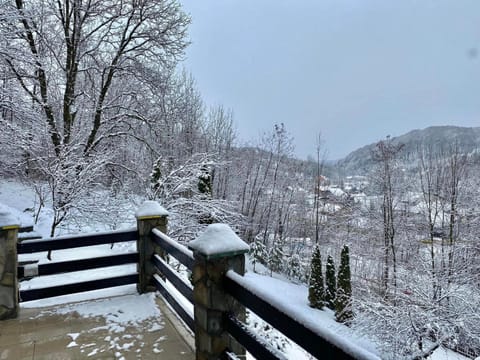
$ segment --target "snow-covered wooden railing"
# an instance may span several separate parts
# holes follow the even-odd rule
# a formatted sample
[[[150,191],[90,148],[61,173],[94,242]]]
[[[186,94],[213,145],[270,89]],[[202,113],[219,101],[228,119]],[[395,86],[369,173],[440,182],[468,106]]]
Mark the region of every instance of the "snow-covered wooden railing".
[[[154,251],[150,237],[151,230],[156,227],[166,232],[167,218],[168,214],[157,202],[147,201],[136,211],[137,227],[133,229],[72,236],[64,236],[46,239],[24,240],[19,238],[18,234],[19,230],[32,230],[21,228],[9,214],[0,213],[0,320],[18,316],[18,303],[22,302],[125,285],[137,284],[137,290],[141,293],[155,289],[151,284],[155,268],[151,261]],[[49,255],[53,251],[125,242],[135,241],[137,251],[111,255],[56,262],[39,263],[37,259],[18,264],[18,254],[30,254],[49,251]],[[90,280],[65,283],[59,285],[39,287],[19,290],[19,281],[50,275],[61,275],[84,270],[89,270],[129,264],[136,264],[136,272],[128,268],[123,272],[114,276],[95,278]]]
[[[138,236],[136,228],[128,230],[107,232],[74,236],[67,236],[38,240],[26,240],[17,244],[17,254],[28,254],[47,251],[59,250],[132,241],[136,241]],[[135,264],[140,260],[138,252],[130,253],[57,262],[43,263],[39,264],[35,262],[18,266],[18,277],[20,281],[34,277],[40,276],[60,274],[84,270],[88,270],[118,265]],[[36,300],[46,298],[125,285],[138,283],[138,272],[127,274],[92,280],[24,290],[20,290],[20,302]]]
[[[34,231],[34,226],[32,225],[28,225],[26,226],[21,226],[18,230],[18,239],[23,241],[26,240],[36,239],[40,239],[43,237],[42,236]]]
[[[239,355],[245,354],[245,349],[224,330],[223,323],[223,313],[232,313],[245,320],[245,310],[241,305],[222,291],[222,283],[224,275],[229,268],[244,274],[245,260],[244,253],[249,249],[248,245],[241,241],[227,225],[221,224],[212,224],[197,239],[189,243],[189,249],[179,244],[157,229],[151,230],[151,240],[160,251],[152,256],[152,262],[160,273],[153,276],[153,281],[157,289],[185,323],[195,333],[196,359],[228,358],[227,352]],[[193,287],[178,275],[165,260],[167,254],[171,255],[192,272],[191,280]],[[170,284],[184,297],[186,301],[180,299],[178,295],[173,293]],[[184,302],[191,302],[189,306]],[[191,310],[193,305],[193,314]]]
[[[121,285],[137,283],[139,293],[158,290],[195,335],[196,353],[197,360],[243,356],[246,350],[258,359],[284,359],[284,355],[272,348],[245,326],[246,308],[251,310],[315,357],[325,359],[349,359],[378,360],[377,356],[354,345],[334,334],[326,332],[267,295],[263,294],[261,287],[249,281],[243,276],[245,271],[245,254],[250,248],[225,224],[212,224],[196,239],[189,243],[188,249],[166,235],[168,213],[157,203],[150,201],[144,203],[137,212],[137,228],[124,231],[24,241],[15,246],[19,225],[0,225],[0,246],[4,241],[7,245],[0,249],[0,257],[5,279],[16,278],[16,272],[23,277],[47,275],[133,263],[137,263],[137,273],[38,289],[20,290],[20,298],[24,301],[94,290]],[[5,263],[5,259],[21,254],[115,243],[125,241],[136,241],[138,252],[117,255],[42,264],[28,264],[17,268]],[[12,291],[18,284],[14,285],[2,294],[10,294],[13,300],[0,305],[0,319],[16,316],[18,309],[17,291]],[[171,255],[192,272],[191,284],[180,276],[167,262],[167,254]],[[179,294],[183,295],[185,301],[180,299]]]
[[[193,272],[191,278],[194,288],[180,277],[160,255],[154,255],[152,261],[161,273],[154,276],[154,282],[157,288],[195,335],[197,359],[218,358],[234,358],[239,355],[244,355],[246,350],[257,359],[286,359],[282,353],[271,347],[255,334],[249,331],[245,323],[245,308],[248,308],[315,357],[323,359],[347,359],[380,360],[377,356],[329,331],[311,323],[297,314],[292,314],[289,309],[273,298],[268,298],[263,292],[260,285],[253,284],[243,277],[245,261],[244,254],[249,248],[227,225],[215,224],[209,226],[205,232],[189,244],[191,251],[155,228],[152,232],[152,239],[162,250],[176,258],[180,263]],[[170,282],[194,307],[194,316],[168,287],[166,281]]]
[[[264,320],[295,342],[309,353],[319,359],[347,359],[380,360],[377,356],[362,348],[328,329],[323,328],[320,324],[315,324],[303,314],[292,314],[289,308],[273,297],[264,292],[261,286],[253,282],[233,271],[229,270],[226,274],[224,284],[226,291]],[[247,330],[246,325],[229,313],[225,318],[226,329],[258,359],[276,359],[281,358],[274,349],[268,350],[266,345]]]
[[[18,254],[22,254],[54,250],[58,250],[106,244],[110,244],[129,241],[136,241],[137,237],[137,229],[127,229],[129,230],[114,231],[80,235],[70,236],[62,236],[38,240],[26,240],[18,243],[17,248]]]
[[[184,322],[191,331],[195,332],[194,325],[193,313],[179,301],[177,297],[172,294],[165,280],[168,280],[185,298],[189,302],[193,305],[193,291],[192,286],[183,280],[159,254],[154,254],[152,261],[161,275],[154,274],[153,281],[156,288]],[[193,269],[194,261],[193,253],[189,250],[172,239],[158,229],[152,229],[152,240],[164,251],[163,255],[168,254],[174,257],[181,264],[191,271]]]
[[[159,245],[163,249],[175,258],[189,270],[193,270],[194,260],[193,252],[180,244],[163,233],[157,229],[152,229],[152,235],[153,241]]]

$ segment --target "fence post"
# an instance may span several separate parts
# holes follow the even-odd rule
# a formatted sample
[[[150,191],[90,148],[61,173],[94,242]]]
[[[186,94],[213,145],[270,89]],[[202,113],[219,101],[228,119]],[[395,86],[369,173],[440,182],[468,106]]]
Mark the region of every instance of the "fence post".
[[[137,229],[138,233],[137,242],[137,250],[139,253],[139,263],[137,264],[137,268],[139,275],[139,282],[137,285],[137,289],[139,293],[151,292],[156,290],[155,286],[152,285],[152,279],[154,274],[157,272],[151,260],[154,253],[163,254],[163,250],[152,241],[151,232],[155,227],[164,233],[167,233],[168,215],[167,211],[155,201],[145,201],[138,209],[135,214],[137,221]]]
[[[17,266],[18,262],[17,257],[17,239],[19,226],[17,220],[13,218],[7,213],[2,212],[0,215],[0,320],[17,317],[19,308],[18,285]]]
[[[225,313],[233,313],[241,320],[245,321],[245,308],[225,291],[223,285],[223,279],[227,271],[231,269],[242,275],[245,271],[245,253],[249,250],[249,246],[238,237],[227,224],[212,224],[196,239],[190,242],[188,246],[194,253],[195,260],[192,277],[193,284],[196,355],[196,360],[219,359],[227,349],[238,355],[244,355],[245,351],[225,330],[223,320]]]

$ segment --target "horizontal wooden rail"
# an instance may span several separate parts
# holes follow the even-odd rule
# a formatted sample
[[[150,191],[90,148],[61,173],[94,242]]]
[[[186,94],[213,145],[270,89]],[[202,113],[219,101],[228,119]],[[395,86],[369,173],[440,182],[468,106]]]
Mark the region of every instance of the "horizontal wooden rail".
[[[168,253],[174,257],[182,264],[188,268],[189,270],[193,270],[194,260],[193,253],[184,246],[179,244],[157,229],[152,229],[152,237],[155,242],[163,249]]]
[[[338,337],[337,339],[327,339],[279,309],[242,284],[242,277],[231,270],[227,272],[224,283],[226,291],[239,301],[245,306],[250,309],[271,325],[302,347],[308,352],[317,358],[326,359],[347,359],[370,360],[380,360],[377,356],[359,348],[340,344],[346,342]],[[333,343],[335,340],[337,344]]]
[[[32,232],[34,229],[33,225],[28,225],[30,226],[22,226],[18,229],[18,233],[21,233]]]
[[[107,288],[125,285],[138,283],[138,274],[131,274],[127,275],[113,277],[88,281],[61,285],[36,289],[20,290],[20,296],[21,302],[36,300],[46,298],[71,294],[102,289]]]
[[[158,274],[155,274],[153,278],[154,283],[157,289],[164,298],[184,322],[193,333],[195,331],[194,320],[193,318],[175,298],[175,297],[171,295],[169,291],[164,285],[163,281]]]
[[[18,254],[34,253],[44,251],[57,250],[73,248],[122,242],[129,241],[135,241],[138,237],[136,228],[135,230],[117,231],[101,233],[76,236],[67,236],[38,240],[27,240],[17,244],[17,250]]]
[[[221,360],[237,360],[239,359],[236,354],[235,354],[231,352],[225,352],[221,358]]]
[[[152,260],[155,265],[159,270],[164,277],[171,282],[184,297],[192,303],[193,303],[193,290],[191,286],[178,276],[178,274],[174,272],[166,262],[157,255],[154,255]]]
[[[248,330],[244,324],[233,315],[229,314],[225,317],[224,321],[226,329],[230,335],[234,338],[252,355],[257,359],[268,360],[286,360],[286,357],[260,340],[257,335]]]
[[[97,268],[129,264],[134,263],[138,263],[139,255],[138,253],[130,253],[126,254],[122,254],[74,260],[41,264],[31,264],[18,267],[18,275],[19,279],[26,277],[40,276],[45,275],[51,275],[61,273],[93,269]]]
[[[194,262],[193,253],[185,247],[177,243],[157,229],[152,229],[152,240],[166,252],[175,258],[188,269],[192,271]],[[160,272],[189,302],[193,303],[193,290],[191,286],[178,276],[164,260],[159,255],[154,254],[151,260]],[[153,281],[157,289],[177,314],[184,322],[191,331],[194,332],[194,319],[168,290],[165,286],[165,284],[159,274],[154,274]]]

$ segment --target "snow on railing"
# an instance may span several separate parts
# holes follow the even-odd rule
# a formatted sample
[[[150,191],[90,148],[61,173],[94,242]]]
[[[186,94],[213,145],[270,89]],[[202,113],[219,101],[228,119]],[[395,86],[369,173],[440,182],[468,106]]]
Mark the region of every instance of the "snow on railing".
[[[67,260],[66,261],[42,263],[34,262],[19,263],[17,267],[17,281],[28,280],[33,277],[41,277],[51,275],[59,275],[63,278],[66,274],[86,270],[90,270],[115,266],[137,264],[139,260],[139,255],[136,251],[127,253]],[[75,248],[132,241],[136,241],[138,237],[136,228],[124,230],[94,233],[37,240],[28,240],[17,243],[17,254],[28,254],[40,252]],[[127,268],[126,273],[118,273],[105,278],[87,279],[78,279],[73,283],[66,283],[62,281],[54,286],[30,287],[20,289],[20,302],[72,294],[82,292],[138,283],[138,273]]]
[[[118,230],[105,232],[101,232],[89,234],[61,236],[52,238],[30,240],[26,240],[18,243],[17,248],[18,254],[22,254],[45,251],[66,249],[80,247],[115,243],[119,242],[134,241],[137,239],[137,231],[135,227],[127,230]]]
[[[231,270],[226,273],[225,287],[229,293],[243,304],[306,350],[313,355],[319,358],[333,358],[371,360],[381,360],[378,356],[370,352],[345,338],[315,322],[305,314],[299,311],[295,311],[277,297],[273,296],[265,291],[262,286],[256,283],[247,277],[242,276]]]
[[[194,259],[193,252],[186,247],[180,244],[174,240],[169,237],[158,229],[153,229],[152,231],[153,239],[157,244],[174,257],[182,264],[190,270],[193,268]]]

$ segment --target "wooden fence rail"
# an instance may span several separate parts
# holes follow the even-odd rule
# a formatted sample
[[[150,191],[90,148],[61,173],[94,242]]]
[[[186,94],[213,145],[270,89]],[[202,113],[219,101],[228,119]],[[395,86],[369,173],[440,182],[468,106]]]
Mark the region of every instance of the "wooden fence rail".
[[[192,306],[194,301],[193,296],[193,290],[192,286],[183,280],[177,272],[158,254],[154,254],[151,260],[157,269],[160,275],[154,275],[154,283],[156,288],[175,311],[191,331],[195,332],[193,313],[180,303],[179,299],[171,294],[171,291],[165,281],[166,280],[179,291]],[[152,229],[152,239],[163,251],[166,256],[171,255],[181,264],[187,269],[191,271],[194,262],[193,253],[184,246],[179,244],[158,229]]]
[[[33,277],[59,274],[120,265],[137,264],[139,260],[138,252],[124,254],[46,263],[39,264],[35,263],[20,264],[17,269],[18,279],[22,281]],[[115,243],[131,241],[137,241],[137,230],[130,230],[74,236],[67,236],[48,239],[22,241],[17,244],[17,254],[26,254],[54,250],[58,250]],[[138,283],[138,272],[91,280],[39,288],[19,290],[19,301],[23,302],[101,289]]]
[[[58,296],[66,295],[83,292],[108,288],[125,285],[134,284],[138,282],[138,274],[130,274],[128,275],[123,275],[106,278],[60,285],[56,286],[24,290],[20,291],[20,301],[23,302]]]
[[[211,291],[206,287],[215,281],[208,280],[200,283],[202,288],[195,298],[194,294],[195,290],[181,278],[169,265],[166,261],[157,254],[152,257],[152,261],[161,273],[154,278],[157,288],[191,330],[196,332],[196,337],[202,327],[199,322],[207,323],[207,329],[210,320],[214,322],[215,318],[209,319],[209,312],[214,313],[219,310],[210,310],[200,312],[196,310],[194,320],[175,296],[171,294],[165,284],[164,280],[168,280],[185,298],[197,307],[199,299],[204,293],[209,300],[224,302],[221,295],[224,290],[226,298],[230,296],[296,343],[309,353],[319,359],[346,359],[379,360],[377,356],[344,340],[339,335],[323,334],[314,328],[299,321],[293,316],[261,296],[261,288],[256,291],[246,284],[242,276],[232,269],[217,275],[221,277],[217,284],[221,287]],[[230,311],[224,311],[218,328],[211,333],[225,332],[257,359],[274,360],[285,360],[286,356],[265,342],[261,337],[249,330],[244,318],[240,318]],[[163,251],[173,256],[188,269],[205,266],[203,270],[196,270],[199,274],[207,274],[219,264],[227,264],[229,256],[233,258],[239,255],[238,247],[230,250],[222,249],[223,253],[204,255],[191,251],[176,242],[155,228],[152,232],[152,239]],[[234,351],[227,346],[219,357],[226,359],[233,358]],[[202,340],[196,339],[197,351],[197,359],[204,359],[206,354],[199,351]],[[219,309],[224,309],[229,300],[222,304],[217,304]],[[217,235],[212,241],[221,241]],[[194,283],[198,286],[198,278]],[[207,319],[202,319],[206,313]]]
[[[193,252],[188,249],[172,239],[157,229],[152,229],[152,237],[153,241],[169,254],[175,258],[183,265],[189,270],[192,271],[194,262]]]
[[[91,258],[57,262],[37,264],[35,263],[18,266],[18,276],[21,282],[23,278],[30,278],[34,276],[52,275],[62,273],[94,269],[98,268],[136,263],[138,263],[139,254],[135,251],[134,253],[120,254],[101,257],[95,257]]]
[[[53,238],[38,240],[28,240],[18,243],[17,248],[17,254],[23,254],[54,250],[58,250],[97,245],[119,243],[117,242],[136,241],[137,239],[137,229],[129,229],[131,230],[119,231],[73,236],[62,236]]]
[[[369,360],[378,359],[376,356],[353,345],[349,344],[338,335],[333,334],[323,335],[317,330],[308,325],[301,322],[284,310],[274,305],[262,297],[260,287],[256,291],[250,286],[246,286],[242,276],[230,270],[225,277],[224,282],[227,292],[268,323],[299,345],[309,353],[317,358],[328,359],[354,359]],[[253,346],[250,350],[248,341],[243,344],[242,339],[247,339],[245,324],[237,323],[238,331],[241,335],[239,341],[249,350],[255,351]],[[233,319],[229,318],[229,324],[233,325]],[[270,350],[274,353],[273,349]]]

